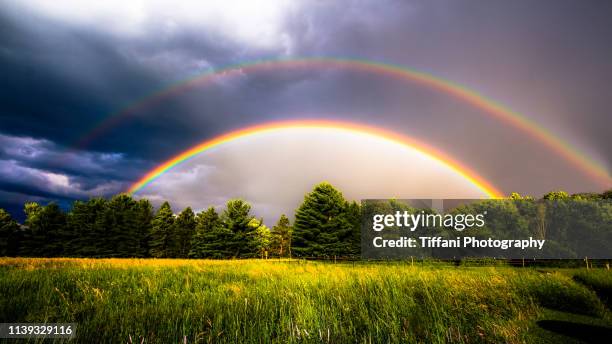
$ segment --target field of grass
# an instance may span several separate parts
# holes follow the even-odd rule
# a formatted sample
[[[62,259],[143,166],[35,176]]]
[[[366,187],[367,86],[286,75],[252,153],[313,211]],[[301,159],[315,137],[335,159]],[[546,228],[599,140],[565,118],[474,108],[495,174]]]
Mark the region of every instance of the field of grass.
[[[569,338],[538,327],[538,321],[549,327],[578,319],[581,324],[606,331],[612,318],[601,295],[609,295],[612,285],[612,271],[570,269],[538,270],[533,268],[446,266],[403,263],[324,263],[318,262],[241,260],[229,261],[130,259],[40,259],[0,258],[0,322],[78,322],[76,342],[85,343],[353,343],[536,342],[559,342],[559,338]]]

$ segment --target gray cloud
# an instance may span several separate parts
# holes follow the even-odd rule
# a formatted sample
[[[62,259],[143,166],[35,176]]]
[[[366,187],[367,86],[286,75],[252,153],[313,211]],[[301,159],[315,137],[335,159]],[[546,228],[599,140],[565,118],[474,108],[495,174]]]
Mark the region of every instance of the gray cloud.
[[[55,200],[67,204],[70,200],[101,196],[108,196],[122,192],[127,189],[130,179],[137,175],[138,169],[134,166],[143,165],[138,161],[128,161],[121,153],[103,153],[80,151],[66,151],[46,139],[36,139],[29,137],[20,137],[0,134],[0,190],[11,198],[1,200],[0,204],[16,207],[25,200],[31,201],[42,200],[50,201]]]
[[[463,102],[420,85],[353,70],[314,69],[265,71],[224,77],[211,84],[200,86],[136,111],[97,137],[83,150],[64,151],[106,118],[136,100],[181,80],[215,68],[253,60],[310,56],[347,56],[394,63],[429,72],[470,87],[522,113],[602,163],[612,168],[612,150],[608,133],[610,125],[608,82],[612,76],[612,29],[609,24],[610,3],[583,4],[575,1],[431,1],[269,2],[256,9],[243,8],[245,3],[170,5],[160,2],[97,2],[89,4],[61,0],[50,5],[44,1],[6,1],[0,7],[0,134],[3,185],[0,191],[44,197],[84,197],[95,192],[110,193],[136,179],[148,169],[196,143],[229,130],[273,120],[310,117],[356,121],[397,131],[430,144],[472,167],[502,190],[536,194],[560,188],[573,192],[602,190],[599,184],[538,141]],[[221,201],[237,190],[217,180],[220,186],[214,191],[207,189],[209,199]],[[44,173],[68,176],[68,187],[51,189]],[[223,173],[239,179],[240,170],[229,169]],[[22,167],[20,179],[10,173]]]

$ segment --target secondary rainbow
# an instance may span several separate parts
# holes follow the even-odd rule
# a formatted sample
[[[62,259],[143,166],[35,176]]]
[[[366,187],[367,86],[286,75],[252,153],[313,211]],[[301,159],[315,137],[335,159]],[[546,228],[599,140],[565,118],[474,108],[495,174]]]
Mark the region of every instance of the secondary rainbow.
[[[442,152],[428,145],[406,136],[379,128],[350,122],[322,120],[301,120],[297,121],[281,121],[248,127],[227,133],[202,142],[186,150],[163,163],[147,173],[129,188],[128,193],[136,193],[174,167],[208,150],[234,140],[249,136],[291,128],[328,128],[379,137],[416,150],[443,164],[469,181],[491,198],[499,198],[503,196],[499,190],[471,169],[463,165]]]
[[[429,87],[462,100],[482,110],[486,113],[528,134],[535,139],[543,143],[585,173],[607,187],[612,184],[612,179],[608,170],[602,165],[527,117],[502,105],[463,85],[420,71],[402,66],[359,59],[331,58],[310,58],[271,60],[258,61],[234,65],[224,68],[208,71],[191,78],[177,82],[163,89],[151,94],[108,116],[91,131],[79,140],[76,146],[81,148],[93,139],[117,124],[123,119],[170,97],[198,86],[213,82],[218,79],[230,76],[261,71],[275,71],[281,69],[302,68],[306,69],[327,68],[341,68],[368,72],[405,80]]]

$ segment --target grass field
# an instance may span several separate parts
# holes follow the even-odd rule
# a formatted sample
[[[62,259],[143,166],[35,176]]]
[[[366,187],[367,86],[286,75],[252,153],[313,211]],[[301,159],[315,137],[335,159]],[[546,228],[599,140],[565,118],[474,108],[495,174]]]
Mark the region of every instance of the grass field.
[[[415,342],[432,343],[455,342],[555,342],[581,339],[580,334],[572,334],[564,324],[573,324],[590,333],[608,333],[612,318],[608,308],[612,286],[612,272],[606,270],[513,268],[509,267],[458,267],[439,264],[381,263],[338,263],[246,260],[236,261],[127,259],[40,259],[0,258],[0,322],[78,322],[76,342],[83,343],[218,343],[398,343]]]

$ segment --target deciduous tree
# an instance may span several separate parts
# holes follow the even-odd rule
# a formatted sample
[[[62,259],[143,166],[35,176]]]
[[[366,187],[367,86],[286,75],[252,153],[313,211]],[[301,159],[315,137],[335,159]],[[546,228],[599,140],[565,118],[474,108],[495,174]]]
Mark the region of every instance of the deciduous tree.
[[[272,252],[280,257],[291,257],[291,244],[292,228],[289,220],[285,214],[282,214],[279,219],[277,223],[272,230]]]

